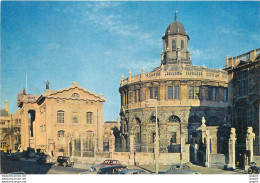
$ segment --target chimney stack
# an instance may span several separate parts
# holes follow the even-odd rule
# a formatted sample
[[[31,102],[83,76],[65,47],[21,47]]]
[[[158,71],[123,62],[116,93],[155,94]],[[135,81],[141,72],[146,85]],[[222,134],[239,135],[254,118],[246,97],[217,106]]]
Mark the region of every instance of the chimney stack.
[[[9,101],[5,100],[5,111],[9,112],[8,102]]]

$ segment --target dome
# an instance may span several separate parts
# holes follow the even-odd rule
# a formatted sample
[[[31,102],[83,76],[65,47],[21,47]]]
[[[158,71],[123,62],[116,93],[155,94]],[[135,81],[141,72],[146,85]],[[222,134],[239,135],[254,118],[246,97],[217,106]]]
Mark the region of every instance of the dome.
[[[175,21],[168,26],[166,30],[165,35],[174,35],[176,34],[187,35],[186,32],[186,31],[183,25],[179,22],[178,23],[176,19]]]

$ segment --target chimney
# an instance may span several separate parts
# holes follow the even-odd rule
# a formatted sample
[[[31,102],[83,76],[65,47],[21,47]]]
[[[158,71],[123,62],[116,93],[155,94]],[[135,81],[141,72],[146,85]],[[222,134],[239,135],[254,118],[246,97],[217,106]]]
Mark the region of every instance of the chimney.
[[[8,102],[9,101],[5,100],[5,111],[9,112]]]

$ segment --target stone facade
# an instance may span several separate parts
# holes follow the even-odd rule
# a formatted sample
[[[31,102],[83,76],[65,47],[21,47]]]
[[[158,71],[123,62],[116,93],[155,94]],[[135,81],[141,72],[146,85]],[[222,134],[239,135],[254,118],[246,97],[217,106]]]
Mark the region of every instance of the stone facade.
[[[94,156],[94,152],[103,151],[103,103],[105,100],[101,95],[92,93],[78,85],[77,82],[73,82],[73,85],[67,88],[56,91],[51,90],[46,85],[46,92],[39,96],[35,95],[31,95],[24,93],[18,94],[18,105],[21,109],[22,121],[22,128],[21,132],[22,138],[22,147],[25,151],[29,147],[36,149],[40,149],[47,154],[54,156],[63,154],[71,156]]]
[[[202,117],[205,117],[207,126],[219,126],[221,129],[223,125],[227,125],[227,93],[228,79],[226,71],[203,67],[193,66],[190,57],[188,49],[188,42],[189,38],[182,24],[176,20],[167,28],[165,35],[162,38],[164,42],[164,48],[161,59],[161,65],[150,72],[146,73],[143,67],[142,74],[134,76],[129,71],[129,76],[126,80],[122,75],[121,84],[119,90],[121,97],[121,131],[126,151],[130,151],[131,147],[130,138],[130,134],[134,134],[134,148],[136,152],[154,152],[155,128],[156,116],[155,107],[157,107],[157,113],[159,132],[159,147],[161,153],[180,153],[184,156],[189,156],[189,144],[191,144],[196,136],[197,130],[201,125]]]
[[[10,150],[12,151],[10,152],[15,152],[19,151],[21,144],[21,133],[20,135],[21,127],[21,123],[20,110],[18,110],[13,114],[9,113],[8,101],[5,101],[5,109],[1,109],[0,113],[1,123],[0,127],[1,133],[1,146],[0,150],[6,152]]]
[[[111,135],[111,131],[115,131],[116,134],[118,130],[119,133],[120,125],[120,121],[118,120],[116,121],[106,121],[103,126],[103,151],[109,151],[109,142]]]
[[[253,150],[254,155],[259,156],[260,154],[260,140],[259,127],[260,93],[260,49],[256,49],[249,52],[236,57],[230,58],[226,57],[226,66],[225,70],[228,72],[229,94],[228,92],[229,100],[229,119],[232,123],[232,127],[236,129],[237,134],[236,157],[237,164],[244,165],[244,155],[252,157],[252,152],[245,152],[248,151],[246,147],[247,131],[249,127],[252,127],[253,131],[255,134],[255,138]]]

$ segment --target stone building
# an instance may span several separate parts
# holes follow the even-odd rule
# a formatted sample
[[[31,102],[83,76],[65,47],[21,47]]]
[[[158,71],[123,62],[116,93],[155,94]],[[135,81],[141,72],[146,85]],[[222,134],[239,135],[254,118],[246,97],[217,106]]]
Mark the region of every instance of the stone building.
[[[146,73],[144,67],[141,74],[134,76],[129,71],[129,77],[125,79],[122,75],[121,84],[119,90],[121,97],[121,130],[123,139],[122,146],[122,151],[129,151],[130,147],[130,135],[134,134],[134,144],[136,152],[154,152],[155,126],[156,118],[155,105],[157,105],[158,111],[159,142],[159,146],[160,152],[179,153],[189,159],[189,146],[194,143],[199,128],[202,124],[202,118],[205,117],[207,126],[218,126],[220,130],[227,122],[228,88],[228,79],[227,72],[220,69],[211,69],[204,66],[201,67],[192,65],[190,53],[188,47],[189,36],[184,27],[175,17],[175,21],[168,26],[163,37],[163,48],[160,66],[155,68],[153,71]],[[220,147],[217,149],[221,152],[224,149]],[[149,99],[157,99],[155,100],[147,100]]]
[[[15,152],[19,150],[21,143],[20,129],[21,125],[20,111],[18,110],[12,115],[13,114],[9,113],[8,101],[5,101],[5,109],[1,109],[0,113],[1,123],[0,127],[1,133],[1,146],[0,150],[6,152],[10,150],[13,152],[15,151]]]
[[[24,91],[18,95],[18,105],[21,109],[22,122],[21,135],[21,147],[25,150],[29,147],[34,149],[38,149],[53,156],[62,154],[79,157],[85,157],[93,156],[96,151],[103,151],[103,103],[105,100],[101,95],[93,93],[80,86],[74,81],[72,86],[56,91],[49,90],[49,83],[46,84],[46,92],[41,95],[29,95]]]
[[[244,159],[239,156],[240,153],[244,158],[244,153],[246,153],[246,138],[248,134],[248,127],[252,127],[255,134],[255,141],[253,149],[255,157],[260,155],[260,141],[259,126],[260,86],[260,49],[256,49],[244,54],[234,57],[230,58],[229,59],[227,55],[225,69],[228,73],[229,93],[228,92],[230,114],[229,119],[232,123],[232,128],[233,126],[236,130],[237,143],[236,147],[237,161],[240,161],[240,165],[244,163]]]
[[[103,130],[104,134],[103,132],[103,151],[109,151],[109,140],[111,136],[111,131],[112,131],[119,134],[120,126],[120,121],[118,120],[116,121],[106,121],[103,126],[104,129]]]

